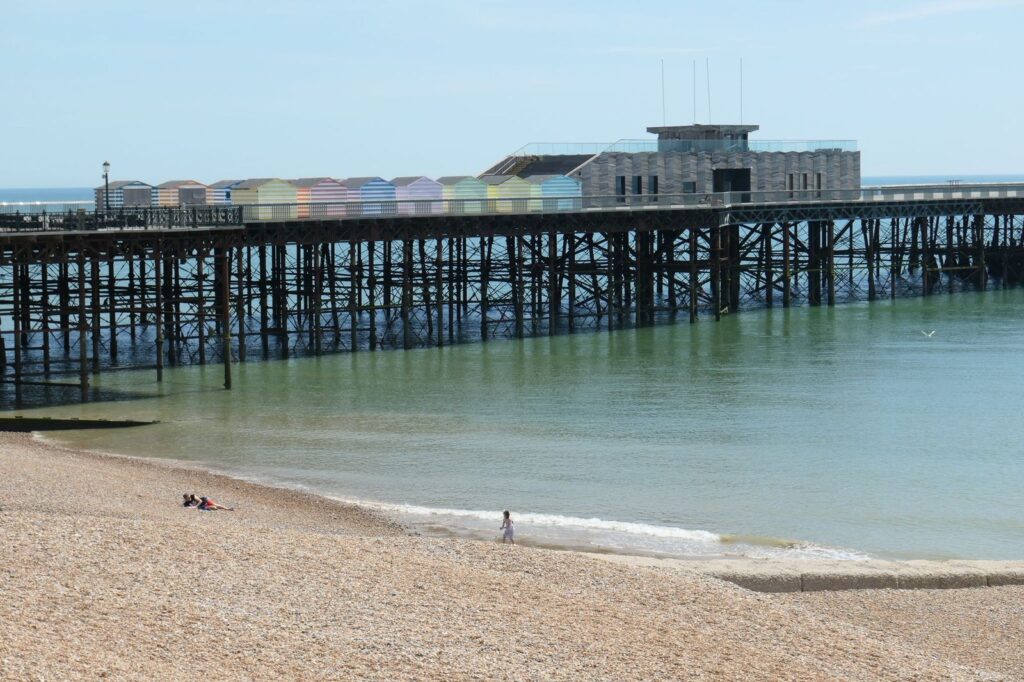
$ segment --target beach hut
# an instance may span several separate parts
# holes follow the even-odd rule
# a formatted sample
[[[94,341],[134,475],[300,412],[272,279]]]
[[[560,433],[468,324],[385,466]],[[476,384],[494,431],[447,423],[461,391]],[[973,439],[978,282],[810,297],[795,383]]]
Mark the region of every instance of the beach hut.
[[[152,205],[153,187],[145,182],[134,181],[110,181],[109,188],[105,185],[95,188],[95,205],[99,210],[103,210],[107,194],[109,190],[109,208],[113,209],[125,207],[148,207]]]
[[[303,178],[290,181],[296,188],[299,218],[314,217],[333,217],[345,215],[345,202],[348,196],[347,188],[340,182],[332,178],[324,177],[317,178]]]
[[[231,188],[231,204],[256,208],[245,208],[243,214],[246,219],[267,220],[280,220],[298,218],[296,187],[286,180],[271,178],[261,178],[242,181]]]
[[[221,180],[208,186],[207,195],[208,203],[215,205],[228,205],[232,204],[232,189],[242,182],[242,180]]]
[[[381,178],[373,176],[374,177],[355,177],[345,179],[342,183],[348,190],[349,213],[357,215],[387,215],[395,213],[395,185]]]
[[[404,176],[395,178],[391,181],[394,186],[397,204],[397,213],[403,215],[439,213],[442,211],[443,187],[439,182],[423,176]]]
[[[194,180],[178,180],[166,182],[156,186],[154,205],[163,206],[202,205],[207,204],[207,186]]]
[[[477,178],[472,176],[443,176],[436,181],[442,186],[442,195],[447,213],[479,213],[483,210],[488,194],[488,185]]]
[[[582,186],[580,181],[569,176],[553,175],[532,175],[525,178],[526,181],[540,187],[542,199],[541,205],[542,211],[566,211],[577,210],[581,209]]]
[[[489,209],[494,212],[503,213],[519,213],[540,209],[541,188],[536,185],[514,175],[484,175],[479,179],[488,185]],[[535,202],[529,200],[534,198],[539,200]]]

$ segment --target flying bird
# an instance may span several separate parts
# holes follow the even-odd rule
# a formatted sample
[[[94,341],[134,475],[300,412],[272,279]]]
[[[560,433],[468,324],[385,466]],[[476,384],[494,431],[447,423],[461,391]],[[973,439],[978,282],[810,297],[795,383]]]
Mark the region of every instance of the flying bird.
[[[921,330],[921,333],[925,336],[929,338],[930,338],[937,332],[934,330],[927,332]]]

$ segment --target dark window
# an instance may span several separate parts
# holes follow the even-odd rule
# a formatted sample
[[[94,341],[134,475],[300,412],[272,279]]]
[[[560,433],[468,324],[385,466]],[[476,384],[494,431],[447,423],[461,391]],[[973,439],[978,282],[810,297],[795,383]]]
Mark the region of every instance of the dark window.
[[[659,177],[656,175],[648,176],[648,194],[655,195],[659,194]]]
[[[696,193],[696,181],[683,181],[682,184],[682,193]]]
[[[632,194],[637,195],[642,194],[642,176],[636,175],[632,179]]]
[[[625,198],[626,190],[626,176],[616,176],[615,185],[615,193],[618,197],[617,202],[624,202]]]

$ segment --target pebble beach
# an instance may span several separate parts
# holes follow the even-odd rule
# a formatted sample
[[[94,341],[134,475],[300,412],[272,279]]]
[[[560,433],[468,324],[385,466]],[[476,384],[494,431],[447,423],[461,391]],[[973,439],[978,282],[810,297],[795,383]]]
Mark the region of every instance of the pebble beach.
[[[371,511],[300,492],[262,486],[160,461],[109,456],[50,445],[26,433],[0,435],[0,679],[138,679],[209,676],[219,679],[656,680],[672,679],[855,680],[961,680],[1024,679],[1024,586],[934,590],[862,590],[792,594],[761,594],[692,570],[611,562],[580,554],[456,539],[419,537]],[[183,492],[207,495],[237,511],[206,513],[180,506]]]

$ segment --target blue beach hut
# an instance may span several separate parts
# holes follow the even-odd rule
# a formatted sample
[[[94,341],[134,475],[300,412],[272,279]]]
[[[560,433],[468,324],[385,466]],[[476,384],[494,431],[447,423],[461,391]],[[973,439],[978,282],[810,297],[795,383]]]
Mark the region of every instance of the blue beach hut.
[[[396,211],[396,188],[391,182],[375,176],[346,178],[342,183],[347,189],[347,202],[360,202],[350,206],[349,215],[393,215]]]
[[[542,211],[566,211],[577,210],[581,209],[582,186],[580,180],[564,175],[531,175],[524,179],[541,188]]]

